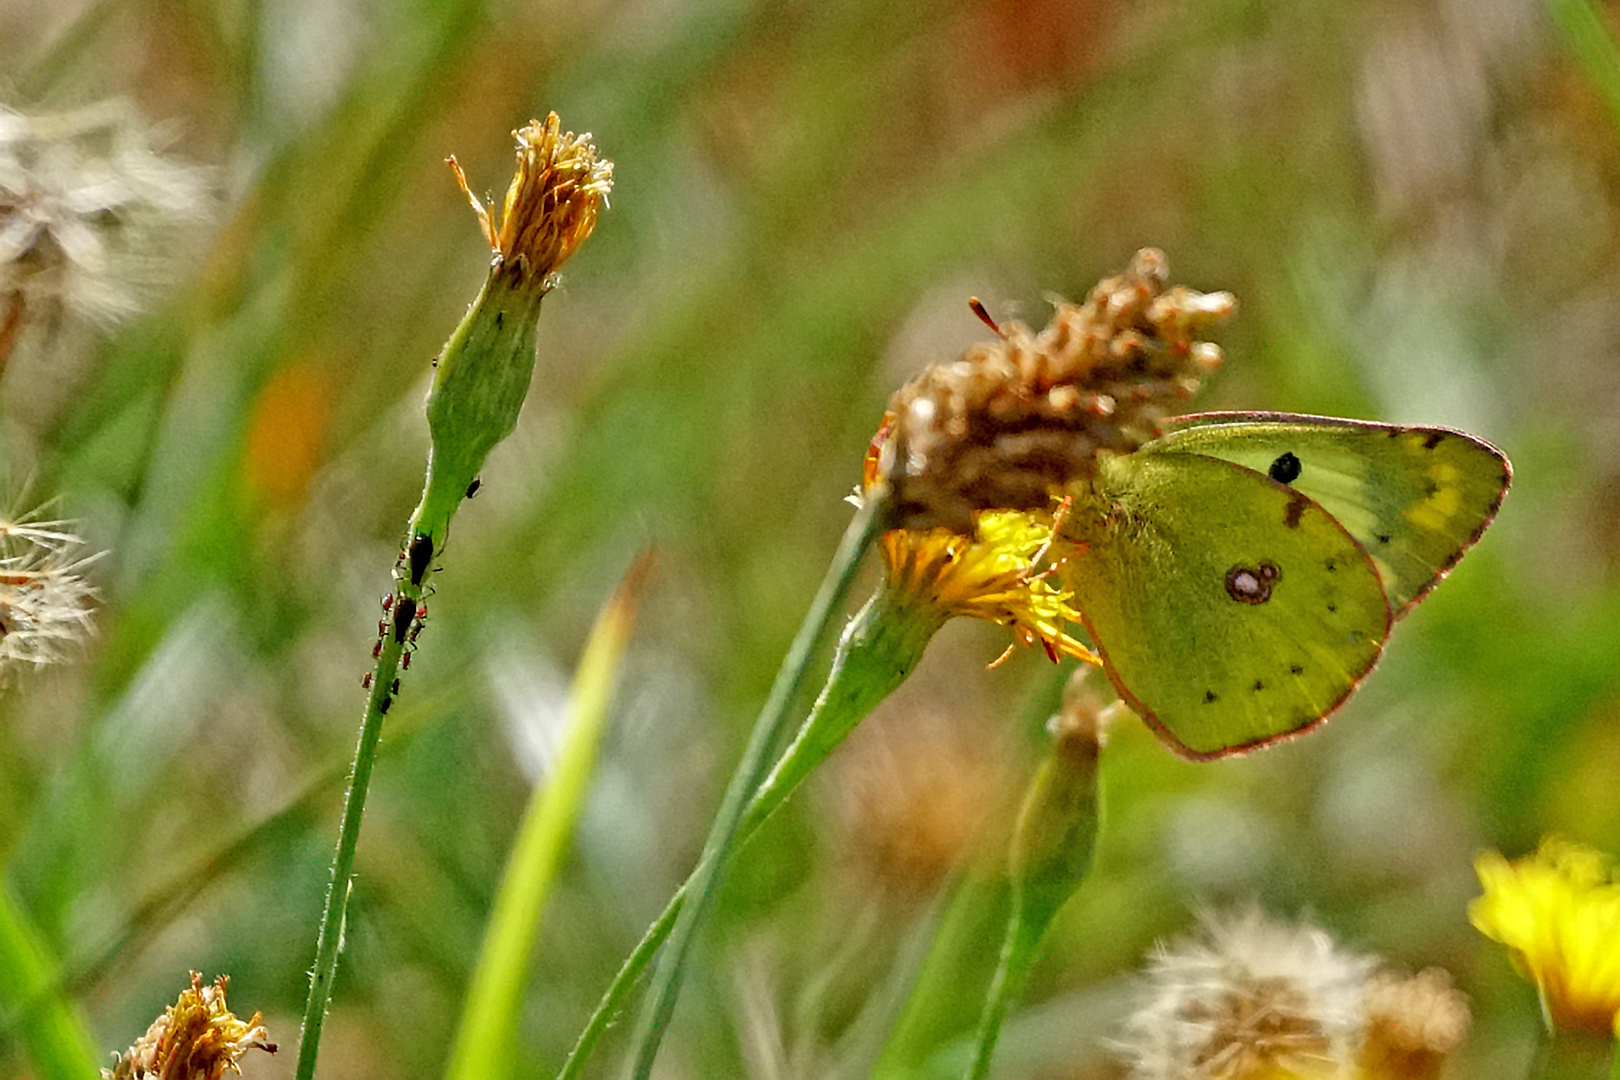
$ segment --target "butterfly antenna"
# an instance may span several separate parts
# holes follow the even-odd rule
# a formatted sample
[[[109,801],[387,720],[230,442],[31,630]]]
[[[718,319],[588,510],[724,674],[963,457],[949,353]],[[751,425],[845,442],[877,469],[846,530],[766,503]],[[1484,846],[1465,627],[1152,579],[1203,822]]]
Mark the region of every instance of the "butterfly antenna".
[[[1002,330],[986,309],[982,302],[976,296],[969,296],[968,305],[975,315],[993,332],[998,336],[1003,336]]]

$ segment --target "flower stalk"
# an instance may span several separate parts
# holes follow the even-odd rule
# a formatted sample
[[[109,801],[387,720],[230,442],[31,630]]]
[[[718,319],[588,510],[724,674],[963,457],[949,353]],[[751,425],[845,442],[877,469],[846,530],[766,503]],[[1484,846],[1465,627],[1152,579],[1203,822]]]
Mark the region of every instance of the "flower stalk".
[[[612,163],[600,159],[589,135],[564,134],[554,113],[513,133],[517,144],[517,171],[498,216],[470,194],[459,166],[450,162],[492,248],[487,281],[435,362],[435,378],[426,403],[431,443],[422,499],[411,516],[403,549],[395,563],[393,591],[385,598],[374,669],[364,680],[369,692],[361,724],[317,944],[296,1069],[297,1080],[311,1080],[341,948],[361,823],[385,716],[398,690],[402,658],[413,648],[425,620],[428,584],[446,544],[451,517],[468,494],[489,451],[514,430],[535,364],[536,323],[542,299],[555,286],[555,271],[590,234],[611,187]]]
[[[863,554],[890,523],[887,486],[867,491],[845,533],[822,584],[788,652],[758,719],[712,826],[698,863],[688,879],[635,1029],[632,1071],[635,1080],[647,1080],[675,1005],[689,951],[718,886],[731,850],[743,831],[749,807],[764,780],[774,752],[786,730],[793,699],[811,663],[815,646],[835,619],[849,591]]]
[[[935,610],[916,607],[908,596],[886,588],[877,591],[848,623],[840,639],[827,680],[810,713],[789,745],[748,803],[737,830],[738,842],[747,842],[810,774],[842,742],[855,726],[908,677],[944,620]],[[678,889],[625,961],[581,1033],[557,1080],[577,1080],[600,1038],[667,939],[693,886],[692,877]]]
[[[976,1038],[974,1058],[966,1074],[969,1080],[986,1078],[1005,1018],[1039,954],[1040,945],[1057,913],[1081,885],[1091,865],[1100,815],[1098,773],[1099,756],[1109,710],[1102,708],[1083,685],[1087,669],[1080,668],[1071,680],[1062,711],[1052,721],[1053,744],[1031,781],[1013,836],[1010,864],[1011,905],[998,966],[989,991]]]

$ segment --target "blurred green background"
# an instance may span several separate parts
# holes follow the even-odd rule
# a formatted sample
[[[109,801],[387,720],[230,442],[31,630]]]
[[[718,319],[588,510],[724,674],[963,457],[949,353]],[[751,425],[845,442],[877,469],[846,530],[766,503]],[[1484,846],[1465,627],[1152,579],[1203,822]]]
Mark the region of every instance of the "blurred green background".
[[[963,301],[977,294],[998,318],[1045,323],[1049,293],[1077,298],[1144,244],[1166,250],[1174,281],[1238,294],[1225,368],[1199,403],[1456,425],[1497,443],[1516,463],[1516,483],[1498,522],[1448,583],[1399,627],[1380,671],[1322,732],[1213,766],[1176,760],[1137,722],[1118,729],[1103,759],[1109,804],[1095,874],[1065,914],[1005,1037],[999,1076],[1117,1077],[1107,1042],[1133,1004],[1131,976],[1155,942],[1187,930],[1195,910],[1258,903],[1409,968],[1444,965],[1473,998],[1476,1026],[1455,1076],[1522,1075],[1537,1022],[1533,992],[1465,918],[1478,849],[1522,854],[1553,831],[1620,853],[1620,151],[1611,68],[1586,62],[1553,11],[1531,0],[1143,0],[515,3],[498,0],[7,0],[0,8],[0,102],[34,113],[127,97],[174,156],[208,168],[215,208],[167,249],[169,285],[138,319],[76,335],[34,327],[0,381],[6,497],[57,498],[98,550],[99,635],[64,665],[16,674],[0,698],[0,861],[106,1051],[127,1046],[195,970],[228,974],[237,1011],[263,1010],[284,1054],[246,1063],[248,1077],[288,1076],[379,601],[422,477],[428,363],[478,287],[488,253],[442,159],[456,153],[476,191],[505,190],[513,127],[552,108],[617,163],[612,205],[544,308],[536,378],[519,431],[493,455],[455,532],[373,790],[321,1075],[337,1079],[439,1074],[508,843],[557,742],[568,675],[595,612],[640,547],[658,551],[602,759],[534,961],[512,1076],[549,1076],[624,954],[692,862],[726,776],[850,512],[844,503],[888,394],[911,373],[985,335]],[[1015,797],[1062,674],[1031,649],[991,672],[1005,633],[956,623],[937,638],[924,665],[738,861],[662,1062],[668,1077],[864,1077],[953,880]],[[988,916],[955,981],[909,1025],[922,1076],[969,1033],[999,934]],[[31,1075],[15,1040],[0,1032],[0,1077]],[[623,1028],[605,1044],[597,1074],[617,1071]]]

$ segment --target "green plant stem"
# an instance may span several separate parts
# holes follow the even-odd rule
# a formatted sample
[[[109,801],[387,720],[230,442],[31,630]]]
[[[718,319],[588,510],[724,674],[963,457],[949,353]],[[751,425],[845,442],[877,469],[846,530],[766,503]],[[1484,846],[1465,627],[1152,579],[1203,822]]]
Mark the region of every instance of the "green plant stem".
[[[433,571],[431,561],[414,585],[408,572],[396,571],[396,587],[361,724],[320,926],[303,1023],[295,1075],[296,1080],[313,1080],[315,1064],[342,943],[359,836],[371,776],[375,765],[385,714],[392,701],[394,683],[405,647],[406,632],[396,632],[395,620],[406,602],[418,611]],[[407,554],[412,537],[417,537],[421,506],[412,515],[401,565],[409,565]]]
[[[1039,946],[1049,922],[1026,919],[1023,905],[1015,890],[1013,911],[1009,919],[997,969],[990,987],[976,1037],[974,1058],[966,1074],[969,1080],[984,1080],[988,1075],[1003,1023],[1012,1003],[1016,999],[1039,952]]]
[[[788,722],[793,699],[811,663],[814,647],[836,616],[851,586],[863,554],[886,526],[890,510],[889,499],[870,491],[849,525],[814,601],[786,656],[725,795],[697,865],[687,882],[686,899],[674,920],[635,1029],[631,1075],[637,1080],[648,1079],[678,994],[689,950],[713,896],[748,806],[763,779],[773,753]]]
[[[50,990],[57,977],[45,947],[11,890],[0,884],[0,1003],[9,1011],[39,1080],[89,1080],[100,1075],[95,1064],[98,1054],[72,1004],[59,992]]]
[[[904,599],[883,588],[868,601],[846,627],[831,665],[826,684],[797,735],[748,804],[737,833],[742,842],[753,836],[819,763],[828,756],[866,715],[908,676],[941,623],[938,614],[907,605]],[[621,966],[578,1039],[556,1080],[577,1080],[596,1045],[670,933],[692,885],[690,878],[676,892]]]
[[[1592,1032],[1577,1030],[1554,1031],[1548,1028],[1544,1033],[1529,1073],[1532,1080],[1599,1080],[1616,1075],[1614,1061],[1614,1039]]]
[[[986,881],[964,874],[949,897],[907,997],[896,1018],[888,1040],[869,1074],[871,1080],[904,1080],[923,1075],[943,1075],[943,1070],[926,1069],[923,1064],[939,1047],[955,1038],[955,1033],[972,1019],[962,1015],[963,986],[979,985],[987,975],[983,944],[1006,925],[1010,889],[1006,880]]]
[[[1611,1051],[1611,1055],[1609,1075],[1609,1080],[1620,1080],[1620,1039],[1617,1039]]]

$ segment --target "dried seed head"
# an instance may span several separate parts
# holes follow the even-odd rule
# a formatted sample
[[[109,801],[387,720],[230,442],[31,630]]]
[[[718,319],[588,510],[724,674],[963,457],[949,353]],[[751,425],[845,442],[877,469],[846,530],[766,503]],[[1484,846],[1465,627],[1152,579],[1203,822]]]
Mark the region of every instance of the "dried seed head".
[[[1365,1026],[1357,1062],[1360,1080],[1438,1080],[1449,1058],[1461,1047],[1470,1026],[1470,1011],[1467,996],[1454,987],[1450,974],[1437,967],[1409,976],[1390,970],[1380,971],[1366,985],[1364,1001]]]
[[[590,134],[562,133],[558,116],[553,111],[543,122],[533,120],[512,134],[517,142],[517,170],[498,215],[474,197],[453,157],[449,160],[461,187],[472,204],[492,250],[497,253],[509,271],[549,289],[551,276],[591,233],[612,187],[612,161],[600,159]]]
[[[932,366],[897,391],[888,408],[897,419],[882,470],[893,485],[898,519],[906,529],[942,526],[971,536],[974,510],[1045,510],[1064,485],[1092,475],[1098,452],[1129,453],[1160,434],[1162,421],[1174,405],[1192,394],[1221,361],[1220,348],[1193,335],[1230,314],[1236,302],[1229,293],[1202,294],[1181,286],[1166,288],[1167,272],[1162,253],[1144,248],[1122,275],[1099,282],[1082,306],[1059,302],[1049,326],[1038,334],[1017,323],[1002,329],[998,340],[974,346],[955,362]]]
[[[0,106],[0,336],[8,322],[15,333],[19,322],[49,324],[64,317],[104,325],[133,314],[140,309],[143,289],[166,280],[166,261],[160,253],[173,246],[183,226],[204,216],[208,172],[158,155],[156,138],[130,106],[111,101],[70,113],[30,117]]]
[[[109,1070],[102,1070],[103,1080],[218,1080],[227,1071],[240,1074],[239,1058],[252,1048],[274,1054],[278,1047],[270,1041],[259,1012],[244,1023],[226,1008],[227,977],[221,976],[211,985],[203,985],[200,973],[192,972],[190,989],[183,991],[175,1005],[168,1008]]]
[[[1311,927],[1282,925],[1255,911],[1229,922],[1205,917],[1202,936],[1161,951],[1149,971],[1150,997],[1130,1019],[1125,1044],[1135,1080],[1314,1080],[1345,1075],[1352,1061],[1361,1025],[1363,990],[1375,961],[1340,950],[1327,934]]]
[[[67,645],[83,640],[93,632],[89,609],[97,591],[80,576],[84,567],[100,555],[80,556],[83,540],[69,530],[67,522],[31,520],[27,515],[17,520],[0,519],[0,673],[18,662],[41,666],[61,659]]]

